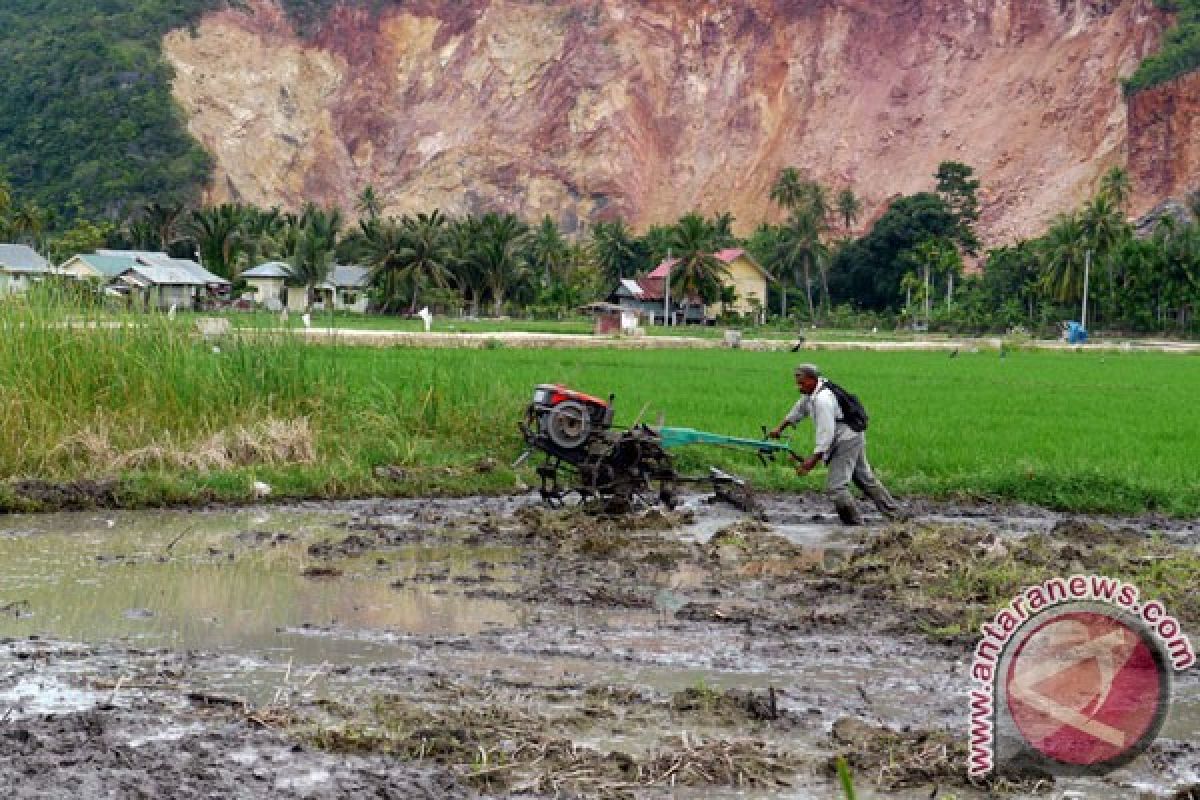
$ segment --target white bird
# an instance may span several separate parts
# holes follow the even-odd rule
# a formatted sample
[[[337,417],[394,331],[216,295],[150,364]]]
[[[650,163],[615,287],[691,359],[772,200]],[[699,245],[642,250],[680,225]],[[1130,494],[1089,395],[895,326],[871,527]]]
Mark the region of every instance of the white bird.
[[[431,327],[433,316],[427,307],[422,307],[416,314],[423,320],[425,332],[431,331]]]
[[[305,329],[309,329],[311,326],[311,318],[309,313],[304,313],[302,316],[302,322]]]
[[[168,311],[167,316],[168,320],[174,320],[176,311],[177,305],[173,302]]]
[[[288,310],[286,307],[281,310],[281,321],[285,326],[288,321]]]
[[[272,487],[267,483],[255,480],[253,483],[253,490],[255,497],[261,498],[269,496],[272,491]]]

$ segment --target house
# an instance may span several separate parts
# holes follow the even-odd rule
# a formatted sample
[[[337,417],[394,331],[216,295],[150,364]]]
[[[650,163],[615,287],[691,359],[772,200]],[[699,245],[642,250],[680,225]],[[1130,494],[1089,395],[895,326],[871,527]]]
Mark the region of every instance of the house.
[[[292,310],[306,310],[306,294],[303,288],[287,287],[292,274],[291,266],[283,262],[267,262],[245,271],[241,274],[255,295],[255,303],[271,310],[277,310],[286,307]],[[369,283],[369,271],[363,267],[348,265],[336,265],[331,268],[327,280],[314,287],[314,306],[325,309],[343,310],[364,313],[368,304],[367,290]]]
[[[135,292],[140,295],[144,306],[168,309],[173,305],[182,308],[194,308],[205,298],[227,294],[231,285],[229,281],[210,272],[194,261],[173,258],[164,253],[142,251],[99,250],[90,254],[77,254],[60,266],[60,272],[75,279],[94,282],[115,293],[129,295]]]
[[[335,265],[330,271],[328,279],[316,288],[318,301],[327,309],[332,304],[333,310],[344,310],[359,313],[365,313],[368,305],[367,289],[369,284],[369,270],[360,266],[346,265]]]
[[[25,245],[17,244],[0,244],[0,294],[23,292],[33,283],[43,279],[52,272],[50,263],[33,249]]]
[[[118,276],[113,288],[126,289],[131,298],[139,298],[144,309],[169,310],[176,307],[188,309],[195,308],[207,288],[206,280],[194,274],[188,269],[181,266],[136,264]]]
[[[664,317],[664,304],[669,303],[673,324],[694,323],[703,324],[724,313],[755,316],[760,322],[765,313],[769,275],[744,249],[730,248],[712,254],[725,268],[727,274],[722,279],[723,288],[733,289],[734,302],[727,304],[721,302],[705,306],[699,297],[685,298],[670,297],[667,281],[679,260],[675,258],[664,259],[654,270],[634,280],[623,280],[608,298],[610,302],[651,315],[657,325]]]
[[[241,276],[255,296],[254,303],[273,311],[280,310],[287,305],[286,281],[291,277],[290,266],[281,262],[267,262],[242,272]]]

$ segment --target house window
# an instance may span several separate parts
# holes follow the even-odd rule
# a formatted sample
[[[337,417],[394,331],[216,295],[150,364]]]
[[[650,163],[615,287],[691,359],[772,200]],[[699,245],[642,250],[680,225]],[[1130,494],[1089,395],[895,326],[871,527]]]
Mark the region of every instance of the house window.
[[[355,305],[357,302],[357,293],[355,292],[348,291],[344,293],[343,300],[344,305]]]

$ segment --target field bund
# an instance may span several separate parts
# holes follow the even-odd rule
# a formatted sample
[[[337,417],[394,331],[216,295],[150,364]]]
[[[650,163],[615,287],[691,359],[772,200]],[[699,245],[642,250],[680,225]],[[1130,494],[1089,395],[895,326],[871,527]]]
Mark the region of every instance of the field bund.
[[[501,346],[556,349],[601,348],[642,350],[663,349],[728,349],[732,346],[721,338],[670,336],[620,336],[506,331],[485,333],[386,331],[339,328],[313,328],[291,332],[300,334],[306,341],[323,344],[335,343],[379,347],[464,348],[486,349]],[[1028,340],[1016,344],[1002,337],[966,338],[903,341],[895,340],[832,340],[804,341],[803,349],[824,350],[920,351],[995,350],[1014,348],[1058,351],[1081,350],[1127,352],[1200,353],[1200,343],[1147,340],[1100,341],[1079,345],[1053,340]],[[795,340],[741,338],[736,349],[759,351],[788,351],[795,347]]]

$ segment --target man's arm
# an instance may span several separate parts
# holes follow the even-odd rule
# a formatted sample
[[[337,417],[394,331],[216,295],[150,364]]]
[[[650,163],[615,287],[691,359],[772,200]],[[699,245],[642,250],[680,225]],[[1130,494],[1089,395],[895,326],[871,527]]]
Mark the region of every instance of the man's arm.
[[[807,398],[801,397],[794,405],[782,421],[772,430],[768,434],[768,438],[775,439],[779,439],[785,429],[796,424],[805,417],[809,415]]]

